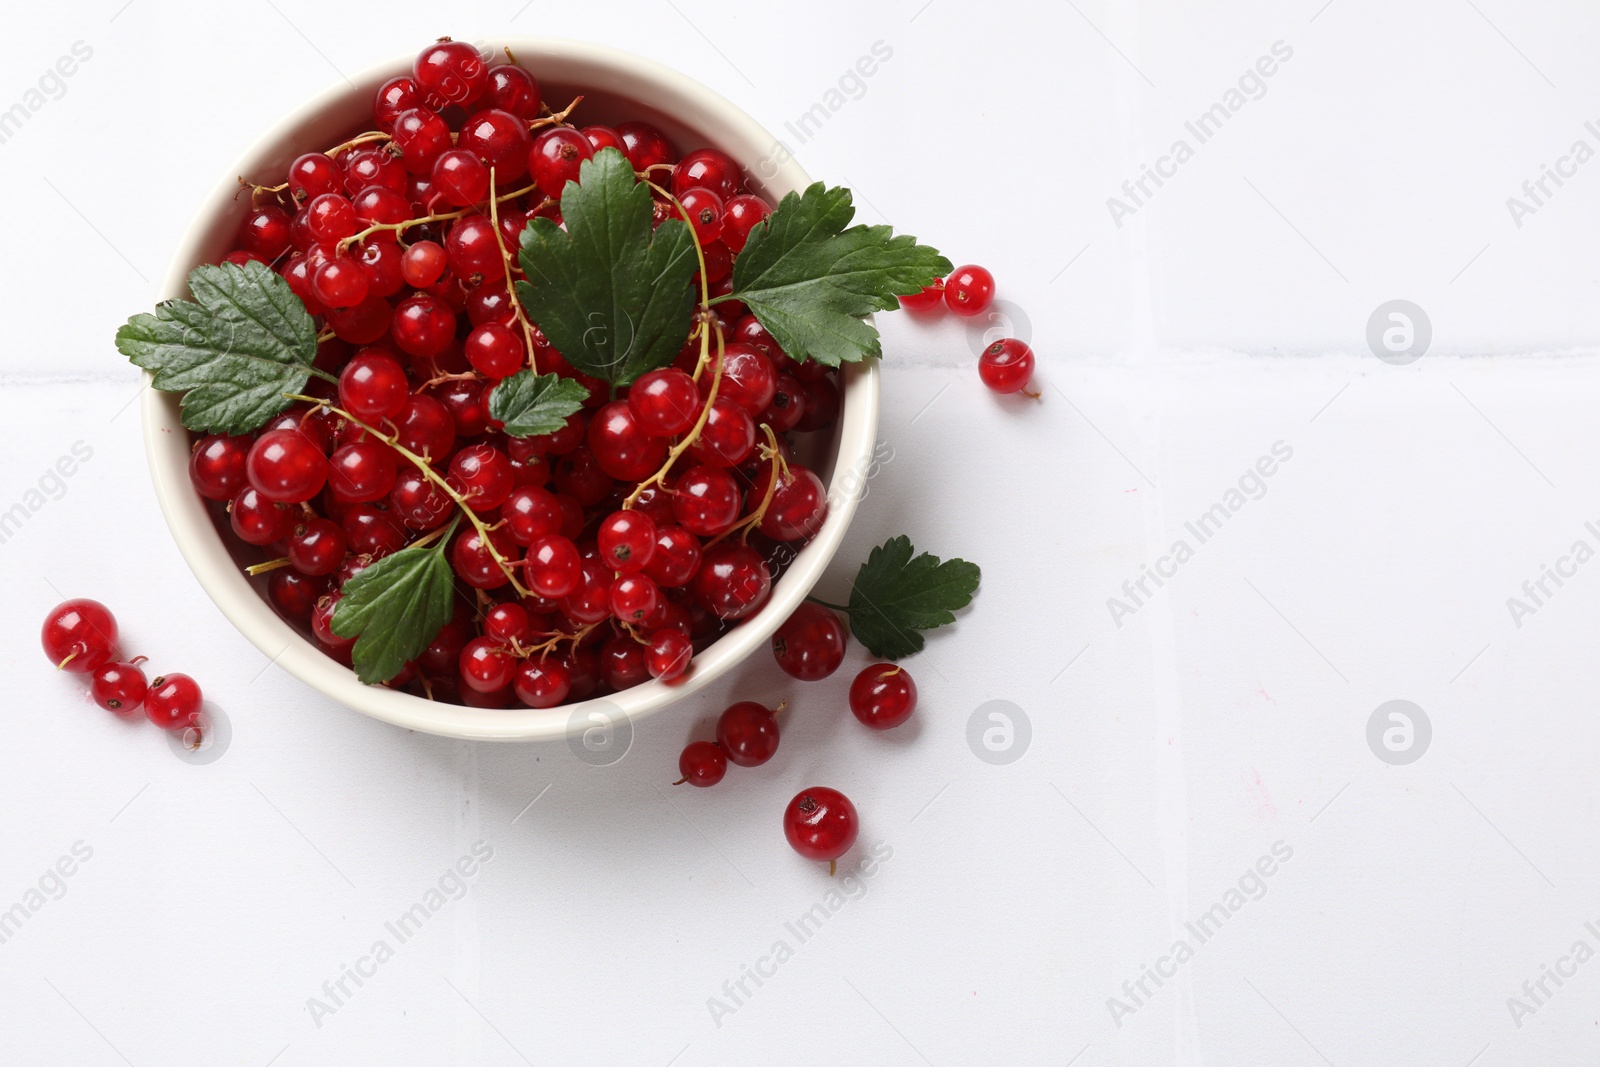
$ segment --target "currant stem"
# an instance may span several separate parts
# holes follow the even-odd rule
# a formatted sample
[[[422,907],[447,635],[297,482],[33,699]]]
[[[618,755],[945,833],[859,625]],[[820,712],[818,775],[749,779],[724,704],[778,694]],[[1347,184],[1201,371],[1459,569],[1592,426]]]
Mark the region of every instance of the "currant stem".
[[[57,671],[62,670],[74,659],[79,655],[79,651],[74,651],[56,665]]]
[[[645,489],[652,485],[660,484],[677,460],[695,443],[708,420],[712,405],[718,394],[722,373],[724,342],[721,326],[716,326],[713,330],[703,331],[701,363],[705,361],[709,343],[709,334],[714,332],[716,340],[716,355],[712,383],[701,412],[694,426],[670,451],[658,470],[636,486],[623,503],[623,509],[632,509]]]
[[[293,565],[288,557],[282,557],[276,559],[252,565],[245,568],[247,574],[254,576]]]
[[[365,144],[392,141],[392,135],[379,131],[369,131],[327,150],[325,154],[331,157],[335,157],[343,152]]]
[[[294,394],[286,394],[290,399],[304,401],[320,406],[345,419],[383,442],[411,463],[450,497],[472,523],[492,557],[519,596],[526,597],[532,595],[517,579],[514,566],[506,561],[490,538],[488,527],[457,490],[422,458],[400,443],[397,434],[386,434],[325,400]]]
[[[501,235],[496,194],[497,170],[491,167],[489,176],[490,186],[490,209],[492,226],[505,264],[504,277],[506,289],[523,333],[528,367],[534,375],[538,373],[531,323],[528,319],[514,286],[513,271],[516,264]]]
[[[736,532],[741,533],[741,540],[747,541],[749,529],[759,525],[769,509],[781,477],[787,477],[789,473],[788,465],[779,448],[775,434],[770,425],[763,423],[760,428],[766,433],[769,443],[762,448],[773,463],[772,475],[761,502],[750,514],[705,544],[706,549]]]
[[[845,606],[832,603],[813,596],[807,596],[805,599],[810,602],[841,612],[848,614],[850,609]]]
[[[478,211],[479,207],[475,205],[449,212],[436,213],[395,223],[376,223],[348,237],[342,239],[336,244],[340,250],[344,250],[377,232],[395,232],[397,235],[415,227],[434,222],[455,220]],[[498,202],[505,202],[526,194],[537,188],[534,184],[498,197]]]

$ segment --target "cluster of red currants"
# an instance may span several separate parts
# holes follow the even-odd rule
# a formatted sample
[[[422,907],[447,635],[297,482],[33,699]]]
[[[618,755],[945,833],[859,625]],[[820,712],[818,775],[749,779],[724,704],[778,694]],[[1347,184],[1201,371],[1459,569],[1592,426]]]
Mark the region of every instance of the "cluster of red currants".
[[[482,707],[546,707],[685,673],[695,650],[764,606],[778,571],[827,517],[822,479],[797,461],[790,437],[831,426],[841,405],[836,375],[824,364],[793,362],[741,303],[724,299],[701,325],[729,338],[709,361],[693,339],[674,362],[621,389],[574,369],[527,318],[514,293],[519,236],[532,216],[560,220],[559,194],[594,152],[615,147],[654,188],[655,223],[685,214],[704,252],[704,281],[712,297],[730,293],[733,262],[771,206],[748,190],[737,162],[714,147],[679,155],[663,133],[643,121],[578,128],[544,105],[536,79],[513,61],[490,66],[471,45],[444,39],[422,50],[411,74],[386,81],[373,103],[376,130],[294,160],[282,185],[259,187],[227,261],[268,263],[322,323],[316,369],[337,379],[337,388],[313,378],[310,403],[296,403],[252,435],[203,437],[195,443],[189,473],[199,494],[226,507],[228,527],[241,542],[266,549],[267,598],[286,619],[307,626],[324,653],[348,664],[354,640],[334,634],[330,623],[346,582],[376,560],[443,535],[453,517],[466,514],[447,549],[463,594],[454,618],[389,685]],[[525,367],[578,381],[589,390],[589,401],[555,433],[510,437],[488,411],[491,389]]]
[[[942,307],[959,316],[972,317],[981,314],[993,304],[996,284],[991,273],[981,266],[967,265],[958,268],[946,279],[937,280],[917,294],[900,298],[901,307],[916,313],[932,312]],[[1034,371],[1035,358],[1030,346],[1017,338],[1003,338],[988,345],[980,356],[978,369],[981,381],[992,391],[1004,394],[1020,392],[1037,399],[1038,394],[1027,390]]]
[[[785,709],[786,701],[773,710],[755,701],[741,701],[729,706],[717,720],[715,741],[693,741],[683,749],[679,761],[680,778],[676,783],[709,788],[724,779],[729,762],[742,767],[761,766],[777,753],[780,737],[777,714]],[[783,815],[785,834],[792,847],[805,858],[830,862],[830,867],[853,846],[859,831],[858,811],[845,795],[829,787],[813,787],[792,798]],[[917,688],[910,674],[900,666],[878,662],[863,669],[851,684],[848,701],[855,718],[872,729],[887,730],[907,722],[917,706]]]
[[[146,717],[156,725],[171,731],[198,727],[203,700],[199,686],[190,676],[176,672],[163,675],[148,683],[139,664],[147,658],[142,656],[121,660],[118,649],[119,626],[109,609],[96,600],[78,597],[61,603],[48,613],[40,634],[45,655],[58,669],[90,675],[90,695],[99,706],[120,716],[129,716],[143,706]]]

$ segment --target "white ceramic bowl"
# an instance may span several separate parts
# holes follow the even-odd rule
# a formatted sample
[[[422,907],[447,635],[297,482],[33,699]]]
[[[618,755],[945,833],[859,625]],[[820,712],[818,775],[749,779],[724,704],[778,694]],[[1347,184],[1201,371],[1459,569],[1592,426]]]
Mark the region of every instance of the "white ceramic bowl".
[[[216,605],[264,655],[302,681],[350,708],[405,728],[466,739],[524,741],[572,737],[605,719],[633,721],[692,695],[762,646],[813,587],[838,547],[860,498],[875,441],[879,383],[875,364],[846,369],[840,416],[829,440],[818,441],[811,465],[829,486],[830,512],[824,527],[775,584],[767,607],[698,654],[688,677],[672,687],[655,681],[604,697],[551,709],[481,709],[433,701],[382,687],[362,685],[351,671],[320,652],[310,637],[281,618],[264,599],[264,579],[249,579],[187,476],[191,437],[180,422],[178,396],[147,389],[142,402],[145,443],[158,500],[181,552]],[[574,117],[586,124],[642,119],[656,124],[684,151],[709,144],[728,153],[746,169],[752,184],[774,200],[809,183],[806,175],[772,135],[726,99],[675,70],[626,52],[582,42],[540,38],[480,42],[485,53],[509,47],[538,80],[546,101],[558,108],[579,92],[586,97]],[[299,153],[325,148],[371,126],[371,102],[378,87],[390,77],[411,71],[410,54],[373,68],[308,103],[269,131],[223,176],[180,241],[157,299],[188,298],[187,276],[194,267],[225,255],[249,199],[237,196],[239,174],[268,185],[276,182]]]

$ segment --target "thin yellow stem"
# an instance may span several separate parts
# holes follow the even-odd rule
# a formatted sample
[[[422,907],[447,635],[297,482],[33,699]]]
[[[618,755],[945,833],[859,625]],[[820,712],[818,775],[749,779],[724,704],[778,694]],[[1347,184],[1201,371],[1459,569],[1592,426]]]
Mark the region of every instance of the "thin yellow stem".
[[[293,565],[288,557],[283,557],[256,564],[245,568],[247,574],[254,576]]]
[[[490,168],[490,198],[491,220],[505,265],[504,276],[506,289],[517,320],[521,324],[524,340],[528,367],[534,374],[538,373],[531,323],[527,317],[516,292],[513,279],[514,258],[502,240],[496,196],[496,171]]]
[[[397,235],[415,227],[434,222],[455,220],[478,211],[477,205],[449,212],[436,213],[395,223],[375,223],[351,236],[341,239],[338,243],[338,248],[342,250],[378,232],[395,232]],[[531,185],[499,197],[498,202],[504,202],[533,191],[537,186]]]

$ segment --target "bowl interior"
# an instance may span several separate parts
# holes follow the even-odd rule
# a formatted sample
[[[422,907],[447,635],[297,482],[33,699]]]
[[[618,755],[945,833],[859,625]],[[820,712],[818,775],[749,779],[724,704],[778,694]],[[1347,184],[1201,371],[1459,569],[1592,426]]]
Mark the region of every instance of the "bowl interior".
[[[306,631],[283,620],[265,599],[266,576],[250,579],[241,567],[260,560],[259,553],[222,534],[227,518],[195,494],[187,475],[190,437],[178,418],[178,396],[146,389],[143,402],[146,448],[160,505],[182,553],[207,592],[235,625],[271,660],[306,683],[357,710],[404,727],[447,736],[492,740],[538,740],[591,734],[598,725],[606,738],[635,720],[696,692],[760,646],[810,591],[839,545],[869,475],[876,429],[878,377],[875,365],[845,369],[839,418],[830,430],[800,437],[799,453],[829,487],[829,517],[815,538],[795,556],[775,584],[767,606],[697,654],[689,674],[672,686],[654,681],[624,691],[552,709],[481,709],[445,703],[358,682],[351,671],[321,653]],[[508,48],[538,78],[546,103],[558,110],[579,94],[584,97],[573,117],[585,125],[642,119],[658,126],[681,151],[714,145],[744,166],[750,185],[774,201],[809,184],[805,173],[774,138],[728,101],[678,72],[628,53],[583,43],[543,39],[517,39],[482,43],[485,54]],[[371,100],[384,80],[410,70],[410,56],[374,68],[310,102],[266,134],[220,181],[180,243],[158,299],[187,298],[189,270],[227,254],[249,198],[238,196],[237,176],[274,185],[299,153],[326,148],[371,127]]]

